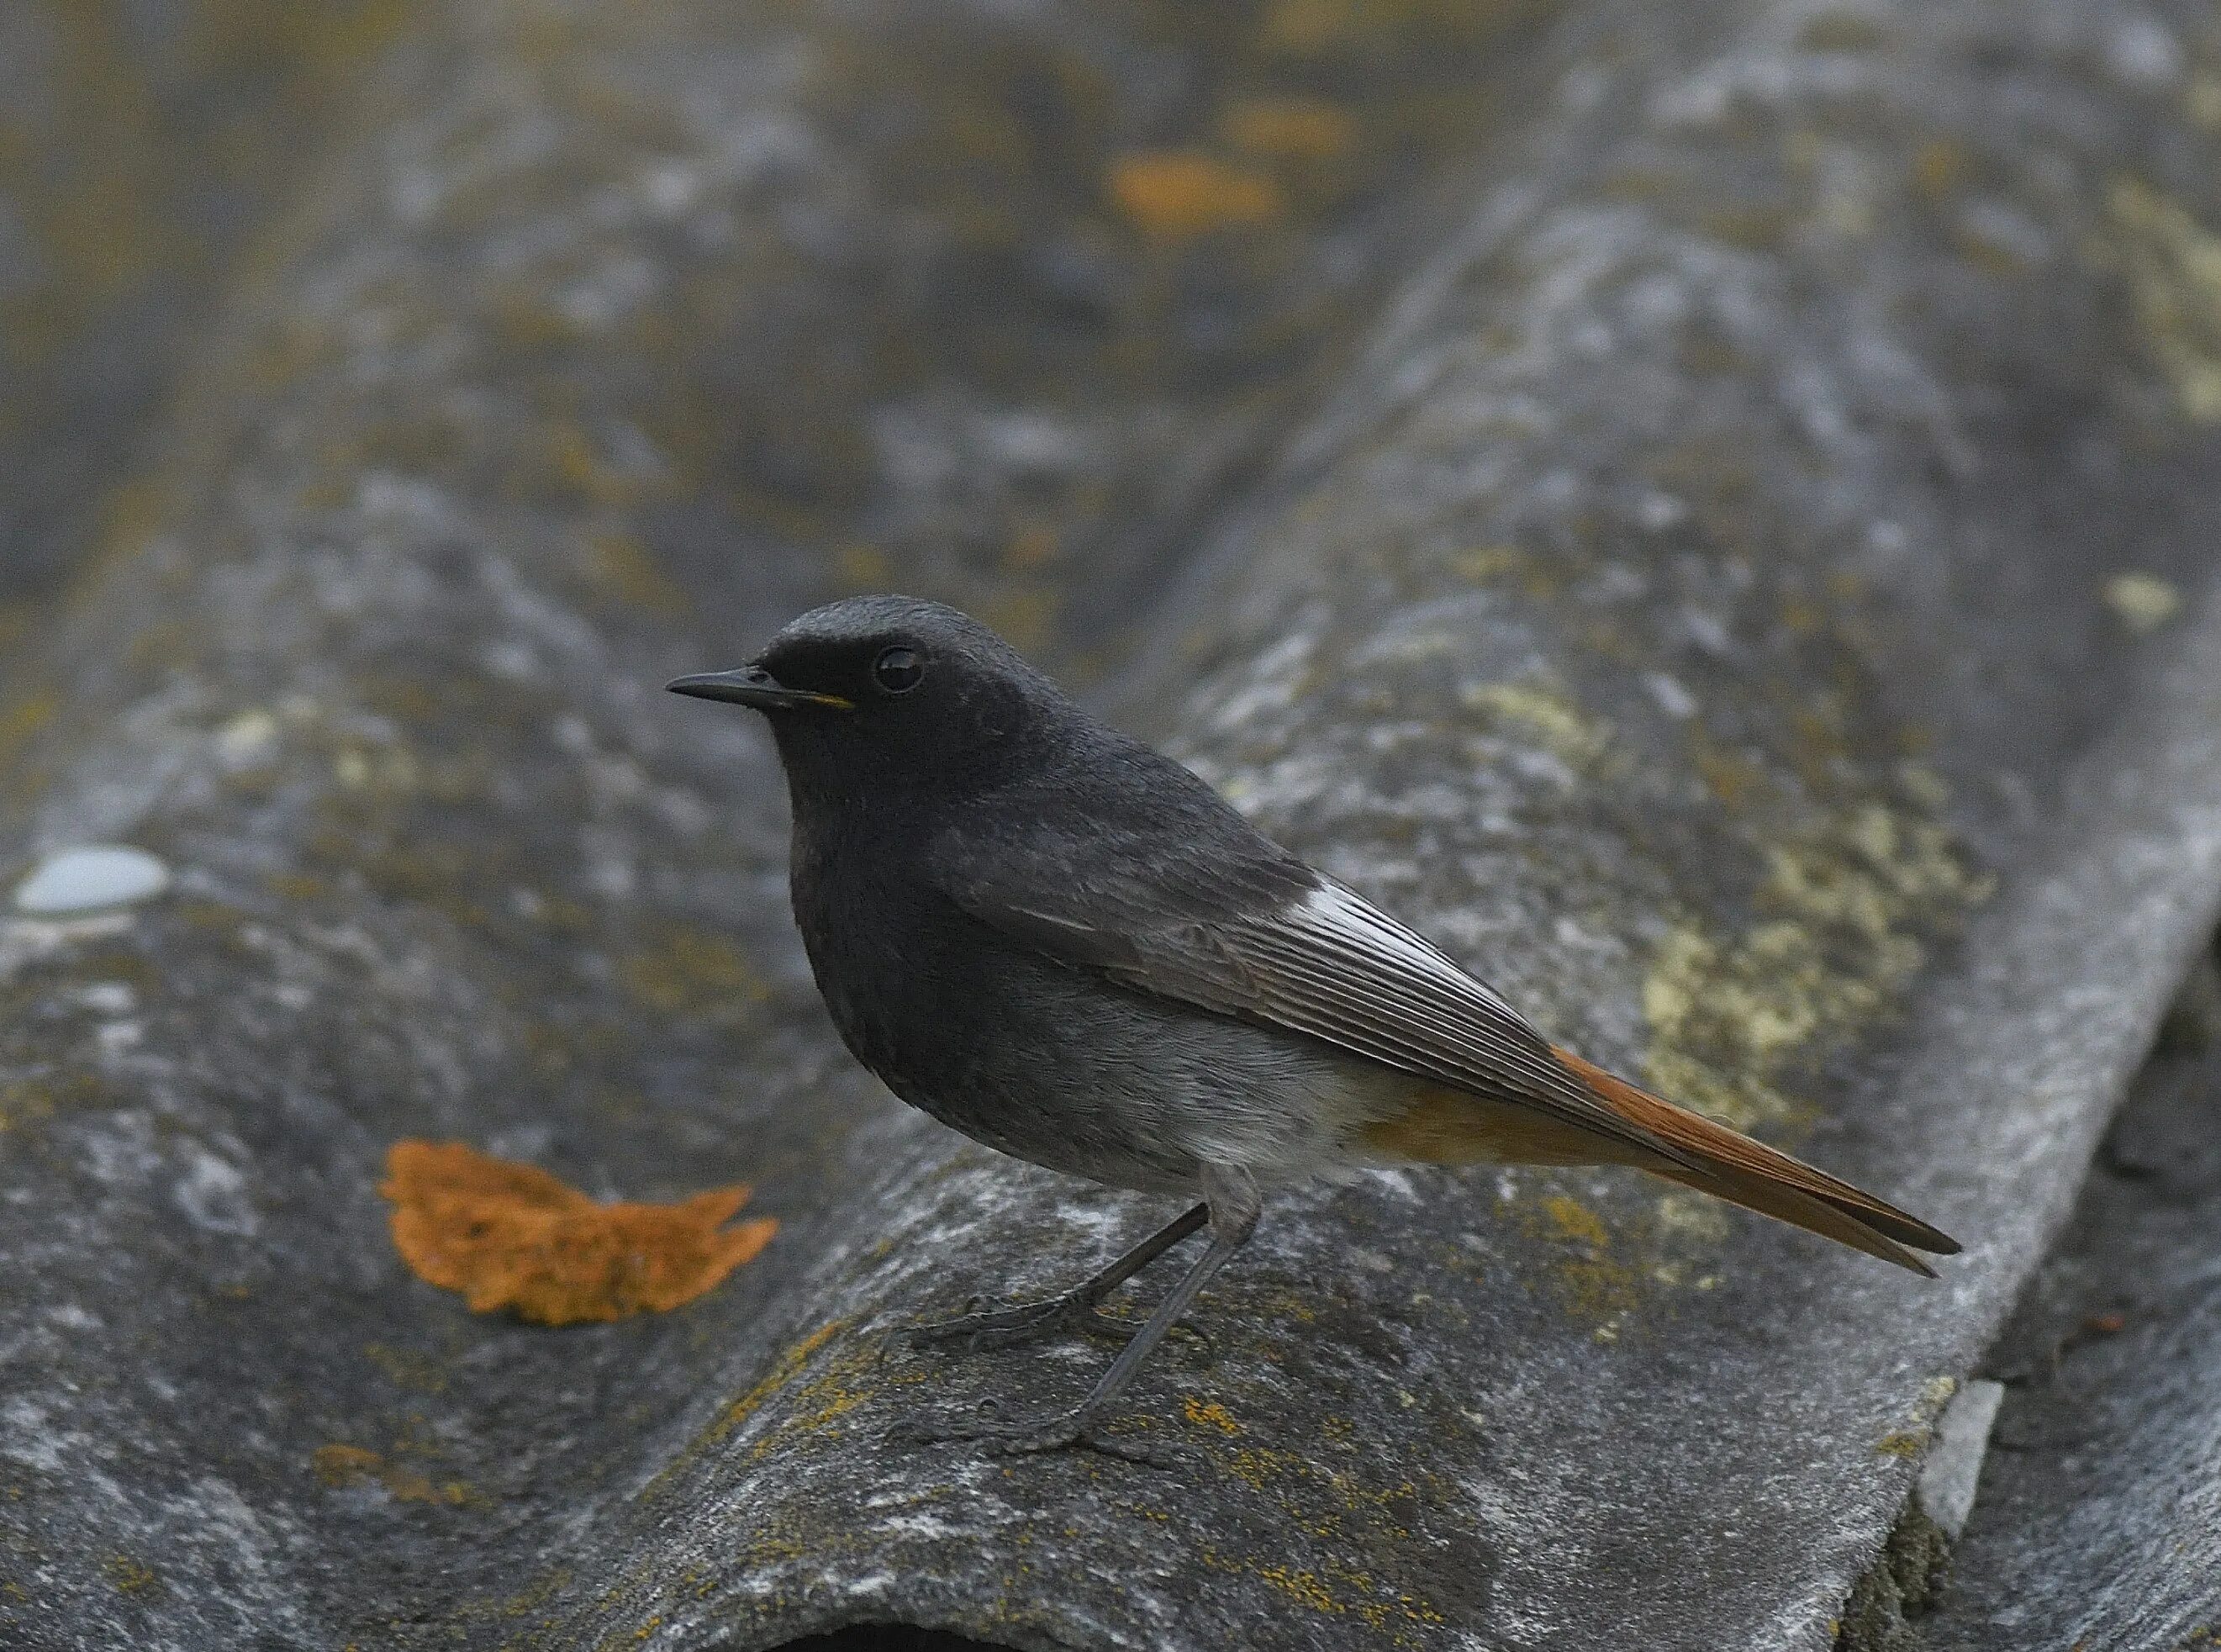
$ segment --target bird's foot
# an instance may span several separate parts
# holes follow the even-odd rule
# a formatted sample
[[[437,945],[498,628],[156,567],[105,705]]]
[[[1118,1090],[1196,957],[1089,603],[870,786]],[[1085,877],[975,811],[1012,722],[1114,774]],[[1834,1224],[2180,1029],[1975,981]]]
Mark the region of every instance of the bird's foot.
[[[1073,1292],[1044,1300],[977,1312],[908,1328],[903,1335],[912,1346],[957,1340],[984,1349],[1008,1347],[1041,1336],[1076,1333],[1123,1342],[1131,1337],[1134,1329],[1102,1312],[1085,1292]]]
[[[1067,1411],[1042,1417],[1000,1418],[987,1415],[945,1413],[916,1419],[896,1429],[895,1436],[915,1443],[975,1442],[994,1455],[1023,1455],[1070,1449],[1087,1450],[1147,1467],[1167,1468],[1179,1466],[1173,1455],[1136,1441],[1107,1438],[1098,1431],[1099,1417],[1085,1405]]]

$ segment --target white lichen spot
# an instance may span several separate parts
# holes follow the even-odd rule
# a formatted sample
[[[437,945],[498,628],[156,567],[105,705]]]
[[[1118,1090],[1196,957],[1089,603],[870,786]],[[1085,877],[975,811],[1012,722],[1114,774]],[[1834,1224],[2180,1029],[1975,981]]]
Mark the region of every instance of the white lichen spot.
[[[2147,573],[2131,572],[2113,576],[2102,589],[2105,602],[2120,621],[2137,635],[2149,635],[2172,619],[2182,607],[2182,598],[2175,585],[2162,578]]]
[[[218,731],[216,742],[217,756],[225,767],[235,772],[256,767],[266,760],[276,743],[279,730],[278,721],[271,713],[258,709],[242,712],[230,720]]]
[[[16,888],[13,901],[18,911],[35,917],[59,917],[101,911],[141,904],[161,895],[169,888],[172,877],[165,861],[143,850],[126,845],[73,846],[47,855]]]
[[[1678,720],[1685,720],[1693,715],[1699,707],[1694,696],[1674,678],[1662,672],[1653,672],[1645,676],[1643,682],[1652,698],[1666,714]]]
[[[99,1015],[121,1016],[130,1014],[137,1006],[136,993],[128,983],[116,981],[101,981],[88,984],[78,989],[73,996],[85,1008]]]
[[[2130,11],[2115,22],[2105,41],[2105,56],[2107,66],[2116,77],[2130,84],[2157,88],[2170,87],[2181,78],[2185,62],[2184,50],[2174,33],[2155,16],[2143,11]]]
[[[1610,730],[1605,724],[1586,716],[1564,696],[1550,689],[1526,684],[1495,682],[1467,684],[1459,691],[1461,704],[1498,722],[1513,724],[1537,739],[1547,750],[1570,766],[1580,767],[1601,756],[1609,743]]]
[[[1692,1193],[1674,1192],[1663,1194],[1656,1203],[1658,1226],[1666,1232],[1697,1242],[1713,1245],[1726,1239],[1731,1229],[1725,1206],[1718,1201]]]
[[[259,1218],[247,1198],[246,1179],[236,1167],[211,1154],[197,1152],[173,1189],[173,1198],[179,1209],[197,1226],[213,1231],[248,1237],[259,1230]]]

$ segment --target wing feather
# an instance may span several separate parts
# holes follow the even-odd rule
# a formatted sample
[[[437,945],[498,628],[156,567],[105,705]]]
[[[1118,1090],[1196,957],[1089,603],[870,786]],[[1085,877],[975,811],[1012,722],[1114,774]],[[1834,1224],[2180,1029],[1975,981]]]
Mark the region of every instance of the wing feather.
[[[927,857],[937,884],[958,908],[1009,937],[1136,991],[1302,1035],[1431,1083],[1569,1127],[1602,1148],[1597,1161],[1632,1163],[1924,1273],[1930,1270],[1904,1246],[1944,1253],[1957,1248],[1936,1229],[1849,1185],[1638,1089],[1548,1042],[1498,993],[1424,938],[1347,888],[1323,877],[1255,833],[1192,775],[1141,748],[1118,748],[1123,761],[1148,767],[1160,779],[1142,809],[1133,790],[1095,785],[1080,773],[1054,798],[1023,799],[935,840]],[[1050,823],[1077,816],[1082,824],[1061,831]]]
[[[1216,1012],[1299,1033],[1388,1067],[1486,1098],[1523,1104],[1643,1153],[1694,1167],[1686,1149],[1610,1107],[1555,1058],[1548,1042],[1497,993],[1416,933],[1345,887],[1289,860],[1285,877],[1239,879],[1238,897],[1184,868],[1142,873],[1129,867],[1113,886],[1058,890],[993,857],[965,856],[947,885],[960,907],[988,923],[1067,961],[1092,967],[1124,986]]]

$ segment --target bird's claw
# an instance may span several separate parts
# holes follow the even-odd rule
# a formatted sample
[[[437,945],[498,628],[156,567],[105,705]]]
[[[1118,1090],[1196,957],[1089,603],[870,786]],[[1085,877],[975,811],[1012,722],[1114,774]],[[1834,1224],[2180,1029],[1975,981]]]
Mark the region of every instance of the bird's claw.
[[[984,1349],[1007,1347],[1045,1335],[1075,1333],[1123,1342],[1131,1336],[1133,1329],[1104,1314],[1087,1297],[1073,1294],[1004,1308],[971,1312],[953,1318],[907,1328],[902,1335],[912,1347],[958,1340]]]

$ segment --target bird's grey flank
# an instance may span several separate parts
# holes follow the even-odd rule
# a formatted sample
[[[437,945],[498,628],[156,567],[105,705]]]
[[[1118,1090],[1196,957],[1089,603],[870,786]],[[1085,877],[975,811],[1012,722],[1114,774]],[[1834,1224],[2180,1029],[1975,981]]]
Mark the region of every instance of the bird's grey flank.
[[[1495,992],[1418,934],[1263,836],[1188,768],[1098,722],[984,625],[941,604],[889,595],[847,598],[798,617],[748,666],[675,679],[673,691],[754,709],[769,718],[792,799],[792,905],[816,983],[847,1048],[905,1102],[1005,1155],[1113,1186],[1201,1200],[1062,1298],[967,1316],[928,1330],[950,1336],[1060,1328],[1200,1225],[1210,1240],[1082,1401],[1060,1415],[992,1422],[942,1420],[928,1431],[1032,1449],[1079,1443],[1124,1452],[1098,1432],[1109,1410],[1157,1344],[1255,1230],[1269,1192],[1354,1169],[1412,1163],[1631,1166],[1805,1228],[1923,1275],[1933,1273],[1916,1252],[1956,1253],[1955,1241],[1880,1199],[1557,1048]]]

